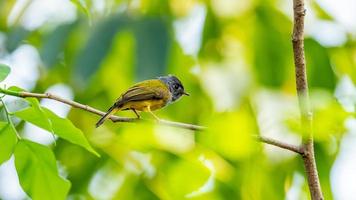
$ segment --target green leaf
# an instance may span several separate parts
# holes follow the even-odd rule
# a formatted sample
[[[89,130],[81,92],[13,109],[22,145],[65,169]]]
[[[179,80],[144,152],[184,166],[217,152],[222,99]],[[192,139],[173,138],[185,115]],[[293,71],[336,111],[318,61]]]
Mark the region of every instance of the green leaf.
[[[312,1],[311,4],[311,8],[312,6],[313,11],[317,17],[319,19],[332,21],[334,20],[332,16],[317,2],[316,1]]]
[[[21,92],[25,91],[25,90],[19,87],[15,86],[9,86],[11,87],[7,88],[7,90],[17,92]]]
[[[188,197],[194,193],[192,192],[199,190],[209,178],[209,170],[200,163],[195,163],[183,160],[179,160],[170,166],[167,172],[166,178],[162,182],[170,196],[176,197],[172,199],[188,199],[186,198],[182,198],[183,196]],[[194,199],[196,198],[191,198]]]
[[[9,73],[10,73],[11,69],[10,67],[4,64],[0,63],[0,82],[4,80],[5,80]]]
[[[55,133],[56,134],[62,138],[67,140],[73,143],[81,146],[88,150],[90,152],[96,155],[96,156],[100,156],[90,145],[86,138],[85,137],[82,131],[73,125],[73,123],[69,120],[58,116],[50,110],[46,108],[43,107],[43,108],[48,116],[52,123],[53,129]]]
[[[324,88],[333,91],[336,85],[336,75],[333,68],[332,64],[330,60],[328,50],[320,44],[315,40],[308,38],[305,41],[305,54],[307,62],[307,71],[308,77],[309,87],[318,88]]]
[[[85,0],[71,0],[72,4],[73,3],[81,10],[86,14],[89,20],[89,24],[91,25],[91,16],[88,6],[89,8],[87,1]]]
[[[130,19],[122,15],[115,15],[104,20],[97,24],[95,29],[91,32],[88,40],[84,48],[79,52],[75,62],[75,70],[76,84],[79,86],[87,85],[85,83],[89,80],[88,77],[91,77],[100,67],[103,60],[107,55],[110,51],[114,42],[113,42],[118,31],[120,31],[126,28],[130,21]]]
[[[45,66],[49,68],[52,68],[62,60],[61,53],[63,53],[63,51],[65,47],[66,42],[69,40],[71,32],[73,29],[75,25],[75,23],[71,23],[67,24],[68,23],[59,26],[45,37],[42,46],[40,54],[42,60]]]
[[[12,125],[6,122],[2,122],[1,120],[0,125],[0,164],[1,164],[6,161],[10,158],[12,154],[14,149],[17,142],[16,131]]]
[[[168,60],[171,43],[169,32],[169,27],[163,19],[159,18],[145,18],[145,19],[138,21],[133,28],[137,43],[136,50],[135,54],[137,54],[135,62],[136,76],[138,81],[148,79],[152,77],[156,77],[166,73],[166,68]]]
[[[26,98],[26,100],[30,103],[32,108],[34,109],[35,113],[34,112],[34,117],[37,117],[37,121],[41,124],[39,126],[44,128],[46,130],[51,131],[49,132],[53,133],[53,130],[51,122],[48,117],[47,117],[45,112],[43,110],[40,104],[36,98]]]
[[[25,192],[34,200],[39,199],[46,199],[61,200],[65,199],[70,188],[70,182],[59,176],[55,157],[53,153],[50,149],[45,146],[26,140],[22,140],[16,145],[15,152],[15,164],[16,168],[19,178],[20,183]]]
[[[27,30],[22,26],[14,26],[7,32],[6,47],[6,48],[8,52],[12,52],[16,49],[22,44],[23,44],[23,41],[29,38],[32,31]]]
[[[54,113],[45,107],[41,107],[45,114],[48,118],[51,123],[51,129],[48,128],[45,122],[39,116],[38,110],[33,107],[29,107],[25,109],[15,112],[14,115],[37,126],[49,131],[53,130],[54,134],[55,134],[64,139],[72,143],[83,147],[95,155],[99,156],[99,154],[92,148],[87,140],[81,130],[75,127],[70,120],[62,118],[58,116]]]
[[[280,87],[287,81],[290,79],[289,75],[292,74],[290,70],[292,65],[292,49],[290,43],[290,31],[289,27],[291,26],[289,19],[279,11],[268,5],[256,7],[256,24],[255,29],[252,34],[252,48],[254,57],[253,60],[253,64],[256,74],[257,80],[263,85],[271,87]]]

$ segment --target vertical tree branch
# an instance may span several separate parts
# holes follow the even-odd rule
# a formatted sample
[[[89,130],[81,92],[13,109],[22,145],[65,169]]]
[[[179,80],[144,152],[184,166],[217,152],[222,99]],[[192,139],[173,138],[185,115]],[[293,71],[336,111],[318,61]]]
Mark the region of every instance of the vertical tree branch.
[[[313,200],[322,200],[323,196],[320,185],[319,180],[318,173],[315,160],[313,142],[312,111],[310,107],[309,100],[308,84],[307,80],[306,71],[306,65],[304,51],[304,21],[305,11],[304,0],[293,0],[294,20],[293,34],[292,38],[294,58],[296,81],[296,85],[301,115],[301,118],[303,129],[302,155],[307,176],[308,180],[309,189]]]

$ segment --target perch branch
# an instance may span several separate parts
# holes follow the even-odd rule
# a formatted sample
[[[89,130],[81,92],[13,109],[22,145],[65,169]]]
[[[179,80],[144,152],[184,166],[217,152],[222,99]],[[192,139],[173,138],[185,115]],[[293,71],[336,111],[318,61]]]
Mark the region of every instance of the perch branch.
[[[305,9],[304,0],[293,0],[294,22],[292,38],[292,42],[293,48],[295,69],[296,83],[296,87],[298,96],[302,127],[304,128],[303,133],[303,141],[301,145],[303,159],[307,177],[311,198],[314,200],[323,200],[323,195],[321,189],[315,160],[314,151],[313,141],[312,112],[309,102],[309,98],[308,85],[306,73],[306,64],[304,50],[304,27]]]
[[[19,97],[24,98],[30,97],[39,98],[43,98],[50,99],[72,106],[72,107],[81,109],[97,115],[102,116],[106,113],[104,112],[89,106],[71,100],[65,99],[59,96],[49,93],[38,93],[24,92],[26,91],[21,92],[13,91],[0,88],[0,93],[6,94],[7,95]],[[185,123],[175,122],[164,120],[160,120],[156,122],[163,125],[164,125],[181,128],[197,131],[202,131],[202,130],[206,129],[206,127],[190,124]],[[115,116],[114,115],[109,118],[114,122],[134,122],[143,121],[143,119],[131,118]]]

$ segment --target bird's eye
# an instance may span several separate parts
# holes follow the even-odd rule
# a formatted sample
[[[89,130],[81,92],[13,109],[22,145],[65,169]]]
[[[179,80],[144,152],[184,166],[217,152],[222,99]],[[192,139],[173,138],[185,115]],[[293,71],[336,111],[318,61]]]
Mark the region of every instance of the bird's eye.
[[[173,87],[176,91],[179,87],[177,84],[174,84]]]

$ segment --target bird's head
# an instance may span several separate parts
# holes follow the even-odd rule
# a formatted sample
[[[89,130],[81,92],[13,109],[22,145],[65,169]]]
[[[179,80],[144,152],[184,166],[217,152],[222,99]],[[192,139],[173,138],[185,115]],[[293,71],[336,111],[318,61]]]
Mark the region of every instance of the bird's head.
[[[158,79],[162,81],[166,84],[169,89],[170,93],[171,93],[172,97],[171,101],[173,102],[177,100],[183,95],[189,96],[190,95],[186,92],[185,91],[183,86],[181,82],[177,77],[172,75],[170,75],[166,76],[158,77]]]

